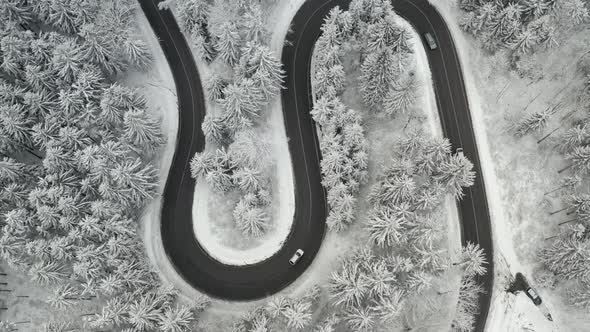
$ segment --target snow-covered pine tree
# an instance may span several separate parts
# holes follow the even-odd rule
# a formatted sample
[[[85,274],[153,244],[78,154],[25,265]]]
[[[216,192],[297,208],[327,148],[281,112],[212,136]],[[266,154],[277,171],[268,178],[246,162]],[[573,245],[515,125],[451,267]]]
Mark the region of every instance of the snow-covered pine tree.
[[[540,37],[537,30],[534,30],[529,26],[523,28],[515,34],[512,40],[511,45],[511,49],[515,50],[516,54],[521,55],[526,54],[532,51],[538,44],[540,40]]]
[[[205,0],[177,0],[176,3],[178,7],[178,11],[180,18],[180,22],[184,29],[192,35],[203,34],[203,30],[207,24],[209,17],[209,3]]]
[[[310,112],[313,118],[318,124],[322,126],[327,125],[333,116],[334,108],[334,103],[341,103],[337,97],[333,99],[327,96],[321,96],[313,103],[313,108]]]
[[[468,241],[467,245],[463,246],[461,252],[461,261],[452,263],[454,266],[458,266],[462,269],[465,276],[468,277],[478,275],[484,275],[487,270],[485,266],[487,264],[487,260],[483,249],[478,246],[480,245],[469,242]]]
[[[160,128],[160,124],[154,119],[141,110],[130,110],[124,114],[123,126],[124,130],[123,137],[126,141],[131,143],[145,153],[150,154],[155,152],[164,142],[164,138]]]
[[[370,308],[366,307],[353,307],[345,312],[343,320],[345,321],[348,327],[354,331],[365,332],[369,332],[374,330],[376,323],[376,318],[374,312]]]
[[[451,146],[450,141],[446,138],[434,138],[420,143],[420,152],[414,156],[414,167],[419,171],[428,174],[433,174],[437,169],[441,163],[448,159],[451,154]]]
[[[60,283],[66,280],[67,276],[65,272],[65,267],[61,264],[54,262],[46,260],[42,260],[36,262],[32,264],[28,272],[34,282],[38,283],[40,285],[44,285],[55,284]]]
[[[125,38],[123,42],[123,50],[127,61],[137,68],[142,69],[149,68],[153,60],[152,55],[145,41],[130,34],[130,35]]]
[[[374,312],[381,322],[385,322],[390,321],[398,317],[402,310],[405,302],[403,291],[395,288],[397,287],[392,287],[391,293],[387,296],[383,297],[379,297],[375,304],[371,306],[372,311]]]
[[[5,157],[0,160],[0,183],[5,184],[13,182],[24,182],[27,178],[28,172],[26,164],[21,163],[11,158]]]
[[[416,79],[414,74],[412,72],[404,78],[392,84],[383,101],[384,110],[387,114],[392,115],[403,114],[407,113],[414,104],[417,98],[418,90],[420,86]]]
[[[373,23],[393,13],[393,10],[391,2],[384,0],[359,0],[355,1],[352,1],[350,5],[349,11],[354,20],[357,24],[362,23]]]
[[[240,36],[238,28],[233,22],[229,21],[224,23],[224,25],[221,30],[222,32],[217,41],[215,45],[215,49],[217,52],[219,57],[230,66],[233,66],[238,63],[240,56],[240,49],[242,45],[242,41]]]
[[[259,112],[261,105],[262,93],[253,83],[251,79],[243,79],[239,82],[229,84],[224,90],[225,99],[219,100],[224,110],[224,119],[231,131],[237,131],[252,126],[254,119],[258,117]]]
[[[376,206],[380,205],[394,207],[403,205],[413,198],[416,186],[415,180],[411,177],[411,169],[403,169],[404,165],[399,166],[395,165],[391,169],[386,171],[381,177],[380,181],[374,185],[369,194],[369,201],[373,203]]]
[[[245,236],[252,237],[258,237],[262,236],[268,227],[269,217],[263,208],[250,205],[242,200],[234,207],[233,216],[239,230],[240,229]]]
[[[564,153],[568,153],[572,152],[574,148],[584,146],[590,144],[590,131],[586,125],[579,124],[567,130],[561,135],[556,139],[556,146],[560,152]]]
[[[475,178],[475,173],[473,170],[473,164],[464,156],[456,154],[449,157],[447,161],[442,162],[435,175],[434,179],[446,187],[449,192],[456,198],[461,198],[463,195],[463,188],[473,185]]]
[[[396,280],[396,275],[388,268],[387,263],[384,259],[380,259],[370,266],[367,276],[369,282],[370,294],[370,298],[377,301],[381,298],[387,298],[393,294]]]
[[[314,82],[315,90],[318,96],[330,95],[332,89],[336,94],[340,94],[343,92],[345,80],[345,74],[343,66],[339,64],[337,64],[331,67],[322,67],[317,70],[314,76]]]
[[[360,88],[363,101],[368,107],[375,108],[380,106],[388,91],[389,87],[392,83],[397,71],[397,63],[396,56],[391,49],[386,48],[367,55],[361,66]]]
[[[207,113],[204,118],[202,125],[202,129],[208,142],[212,142],[221,146],[227,146],[233,139],[233,133],[227,128],[225,123],[222,118]]]
[[[199,33],[192,35],[192,44],[194,48],[196,56],[201,59],[207,63],[211,63],[215,58],[217,54],[214,46],[206,37]]]
[[[315,51],[318,63],[328,66],[334,66],[332,65],[342,64],[341,56],[344,54],[341,45],[342,41],[339,32],[339,27],[333,23],[328,23],[321,26],[322,33],[317,42],[316,41]]]
[[[110,172],[113,181],[118,191],[126,196],[130,203],[136,206],[143,206],[143,203],[154,196],[158,185],[157,180],[157,172],[154,167],[145,165],[139,158],[134,160],[128,160],[115,166]]]
[[[353,263],[348,263],[345,261],[340,271],[336,272],[333,272],[329,283],[331,299],[337,305],[342,305],[346,307],[359,307],[364,300],[366,296],[370,292],[369,288],[369,284],[363,272],[359,266]]]
[[[582,214],[586,213],[586,214],[590,212],[590,194],[576,194],[569,196],[569,197],[567,201],[568,207],[572,208],[576,214]]]
[[[242,27],[246,32],[246,40],[262,43],[266,42],[268,38],[268,32],[265,26],[265,21],[262,10],[259,3],[254,2],[250,2],[247,7],[247,9],[241,19],[241,23]]]
[[[397,53],[406,53],[411,51],[409,44],[409,34],[404,29],[395,22],[396,17],[392,13],[379,20],[373,24],[369,25],[367,29],[367,45],[366,52],[370,53],[373,52],[377,52],[382,49],[391,47]]]
[[[192,324],[195,320],[195,316],[190,307],[179,305],[174,307],[170,306],[165,309],[162,314],[159,318],[158,326],[161,331],[182,332],[187,332],[191,331]]]
[[[270,168],[274,162],[271,154],[269,141],[265,137],[265,135],[252,130],[244,130],[236,133],[234,140],[230,146],[228,151],[233,161],[237,164],[259,169],[264,172]]]
[[[151,295],[144,295],[130,304],[127,313],[127,321],[133,328],[141,330],[156,329],[158,323],[161,319],[162,313],[160,307],[161,303],[155,296],[150,294]]]
[[[232,180],[231,175],[227,174],[224,170],[216,168],[210,171],[204,176],[207,183],[211,188],[219,192],[226,192],[235,187]]]
[[[266,312],[269,314],[270,318],[278,318],[290,305],[290,299],[287,298],[281,295],[277,295],[270,298],[270,300],[266,303],[265,308]]]
[[[589,9],[587,8],[587,4],[581,0],[565,0],[561,5],[562,10],[564,10],[566,15],[570,19],[576,24],[580,24],[588,20],[590,17]]]
[[[239,189],[246,193],[252,192],[256,192],[262,188],[266,187],[267,185],[264,180],[265,180],[261,172],[257,169],[249,167],[241,167],[236,170],[232,175],[234,183],[238,186]]]
[[[558,276],[568,279],[572,279],[587,278],[590,274],[590,264],[586,258],[590,252],[590,244],[586,240],[569,237],[564,237],[556,240],[549,246],[542,249],[539,255],[541,259],[547,268]]]
[[[573,167],[576,173],[582,175],[587,173],[590,169],[590,147],[586,146],[581,146],[583,147],[578,147],[574,148],[571,152],[566,155],[566,158],[571,162],[569,166],[560,170],[560,173],[565,170]]]
[[[109,86],[102,95],[100,101],[100,115],[109,126],[118,127],[123,124],[124,114],[128,109],[137,109],[141,110],[145,109],[145,99],[137,94],[137,92],[127,87],[115,83]]]
[[[572,286],[567,289],[568,301],[572,305],[586,309],[590,308],[590,286],[587,281],[581,280],[576,283]]]
[[[76,289],[69,284],[64,284],[54,289],[46,301],[49,305],[55,308],[60,309],[64,309],[75,305],[76,301],[80,301],[80,297]]]
[[[78,44],[72,39],[68,39],[62,43],[57,45],[53,51],[53,56],[51,62],[53,68],[58,74],[60,79],[64,80],[66,82],[73,82],[78,73],[81,69],[83,65],[83,59],[82,50]]]
[[[240,61],[239,74],[248,78],[252,78],[258,88],[262,93],[266,102],[279,94],[282,85],[285,73],[280,62],[268,47],[258,43],[248,42],[245,48],[246,50]]]
[[[25,79],[29,87],[37,91],[44,91],[46,92],[55,90],[54,82],[55,83],[54,77],[52,77],[50,70],[44,68],[39,65],[27,65],[25,68]],[[10,87],[13,89],[16,87]]]
[[[33,14],[33,9],[30,4],[21,1],[15,0],[7,0],[0,3],[0,16],[12,23],[28,23],[32,22],[34,13]]]
[[[303,329],[311,323],[312,319],[311,302],[300,300],[296,301],[287,307],[281,314],[286,318],[288,327],[298,329]]]
[[[407,236],[405,232],[404,224],[408,222],[388,207],[382,207],[373,211],[370,216],[367,223],[367,228],[369,232],[371,241],[375,244],[381,247],[389,247],[406,242]]]
[[[219,75],[213,74],[206,80],[205,85],[207,93],[208,98],[210,101],[217,102],[224,98],[224,90],[227,86],[230,83]]]

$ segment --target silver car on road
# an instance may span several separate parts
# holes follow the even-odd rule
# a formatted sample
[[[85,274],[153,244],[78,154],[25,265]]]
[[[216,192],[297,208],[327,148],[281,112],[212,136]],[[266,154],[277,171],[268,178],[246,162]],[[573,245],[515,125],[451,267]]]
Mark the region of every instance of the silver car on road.
[[[429,32],[424,34],[424,37],[428,45],[431,50],[435,50],[439,47],[438,46],[435,39],[431,33]]]
[[[304,252],[302,249],[298,249],[294,254],[289,261],[290,264],[295,266],[300,259],[303,256]]]

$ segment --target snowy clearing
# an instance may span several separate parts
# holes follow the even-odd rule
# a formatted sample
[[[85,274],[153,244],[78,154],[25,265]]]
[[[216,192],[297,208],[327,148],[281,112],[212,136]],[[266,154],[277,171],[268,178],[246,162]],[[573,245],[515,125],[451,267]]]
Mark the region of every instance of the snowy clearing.
[[[220,196],[212,197],[208,185],[203,181],[196,182],[193,206],[193,227],[196,238],[207,253],[220,262],[229,265],[245,265],[258,263],[274,255],[282,246],[288,237],[293,223],[294,208],[294,196],[290,154],[288,148],[284,147],[282,143],[286,143],[282,112],[280,106],[270,113],[270,122],[273,128],[270,140],[273,153],[277,158],[275,182],[272,189],[278,204],[274,204],[272,213],[274,220],[269,231],[260,238],[246,239],[249,241],[241,241],[240,235],[233,232],[234,238],[227,237],[236,228],[230,214],[225,218],[226,223],[224,228],[220,221],[213,222],[209,218],[220,217],[219,211],[209,213],[213,202],[207,202]],[[246,242],[246,247],[239,247],[241,242]]]

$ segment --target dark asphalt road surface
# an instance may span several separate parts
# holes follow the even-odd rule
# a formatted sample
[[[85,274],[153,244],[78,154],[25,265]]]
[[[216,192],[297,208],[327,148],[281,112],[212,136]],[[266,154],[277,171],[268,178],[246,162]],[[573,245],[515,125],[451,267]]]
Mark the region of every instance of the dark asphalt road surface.
[[[139,0],[143,10],[158,38],[171,68],[176,83],[180,114],[177,146],[165,189],[162,213],[162,237],[167,255],[177,270],[189,284],[215,297],[231,300],[245,300],[261,298],[278,291],[297,279],[311,263],[319,249],[326,229],[325,222],[327,206],[319,166],[320,154],[315,125],[310,114],[312,107],[310,73],[312,51],[324,18],[335,5],[346,9],[351,0],[307,0],[292,19],[292,33],[286,37],[293,45],[283,47],[282,59],[287,75],[282,96],[284,118],[293,165],[295,188],[295,212],[293,229],[283,248],[273,256],[258,264],[246,266],[230,266],[222,264],[209,256],[194,237],[192,225],[192,210],[194,183],[189,174],[189,162],[194,153],[204,149],[204,138],[200,125],[206,110],[200,79],[189,48],[170,12],[157,10],[158,0]],[[432,32],[440,48],[432,52],[425,44],[431,69],[444,135],[449,138],[455,148],[462,147],[466,156],[474,163],[474,169],[478,175],[475,182],[458,205],[462,224],[462,240],[479,244],[486,252],[489,264],[487,274],[479,279],[487,293],[480,297],[481,314],[477,318],[476,331],[483,331],[490,303],[493,280],[491,225],[477,149],[461,68],[453,39],[441,15],[425,0],[393,0],[395,10],[412,24],[421,36],[427,32]],[[294,268],[287,261],[299,247],[305,250],[305,255]]]

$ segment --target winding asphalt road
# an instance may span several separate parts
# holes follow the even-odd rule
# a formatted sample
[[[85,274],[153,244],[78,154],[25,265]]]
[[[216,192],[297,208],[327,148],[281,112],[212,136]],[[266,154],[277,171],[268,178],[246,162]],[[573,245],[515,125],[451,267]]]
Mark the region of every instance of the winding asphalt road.
[[[192,210],[194,183],[189,174],[189,162],[194,153],[203,150],[205,142],[201,127],[205,106],[201,82],[189,48],[171,12],[158,10],[157,3],[161,0],[139,0],[143,10],[158,38],[172,71],[176,85],[180,112],[177,146],[165,188],[161,231],[165,251],[176,269],[189,284],[215,297],[234,300],[246,300],[260,298],[279,291],[298,278],[311,263],[320,248],[325,231],[327,207],[319,166],[320,154],[315,125],[309,112],[312,108],[310,73],[312,51],[324,18],[335,5],[346,9],[351,0],[307,0],[292,20],[293,33],[286,37],[293,45],[283,47],[282,60],[287,74],[286,88],[282,93],[284,118],[294,170],[296,208],[293,228],[286,243],[277,254],[260,263],[247,266],[229,266],[220,263],[208,255],[195,238],[192,226]],[[449,138],[454,147],[463,147],[465,155],[474,163],[474,169],[478,175],[482,175],[460,63],[451,34],[440,14],[425,0],[392,0],[396,12],[409,21],[420,35],[430,31],[435,37],[440,47],[434,51],[427,50],[444,135]],[[490,303],[493,280],[491,225],[482,176],[478,176],[475,182],[458,205],[462,223],[462,241],[478,244],[485,249],[489,264],[487,274],[479,279],[487,293],[480,296],[481,313],[477,316],[476,331],[483,331]],[[297,248],[303,248],[306,253],[298,265],[292,268],[287,261]]]

